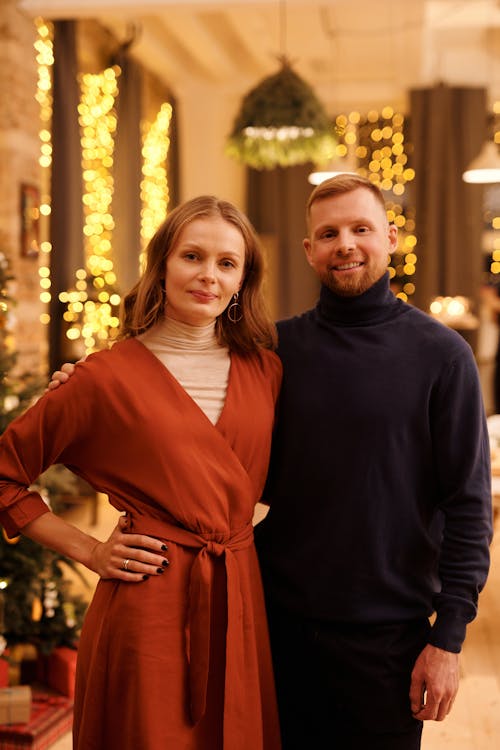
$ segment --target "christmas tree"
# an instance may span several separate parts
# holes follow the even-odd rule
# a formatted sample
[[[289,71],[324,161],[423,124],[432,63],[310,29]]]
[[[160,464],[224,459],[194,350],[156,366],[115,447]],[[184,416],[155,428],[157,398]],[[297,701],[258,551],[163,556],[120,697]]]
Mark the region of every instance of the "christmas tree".
[[[0,250],[0,434],[4,432],[9,423],[26,409],[38,394],[42,392],[43,383],[40,377],[34,374],[15,375],[15,370],[17,363],[17,354],[14,348],[14,340],[9,325],[9,316],[13,303],[9,293],[9,284],[14,278],[10,271],[10,265],[6,256]]]
[[[64,569],[66,565],[75,570],[75,563],[23,536],[9,540],[2,528],[0,535],[0,653],[19,644],[33,644],[39,653],[46,654],[59,645],[74,645],[78,636],[86,606],[82,599],[72,596],[64,576]],[[8,258],[0,250],[0,434],[4,431],[12,420],[24,411],[43,391],[46,381],[36,374],[18,372],[14,340],[9,324],[10,311],[14,303],[9,293],[9,284],[13,279]],[[54,487],[54,478],[57,474],[48,470],[46,482],[43,475],[36,488],[50,506]]]

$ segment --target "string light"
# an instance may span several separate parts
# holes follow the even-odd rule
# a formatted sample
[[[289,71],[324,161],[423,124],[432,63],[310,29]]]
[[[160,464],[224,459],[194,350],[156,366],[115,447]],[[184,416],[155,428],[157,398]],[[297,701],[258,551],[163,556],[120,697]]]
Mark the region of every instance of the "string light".
[[[478,326],[479,322],[476,316],[471,313],[470,306],[470,301],[467,297],[461,296],[438,296],[431,302],[429,310],[432,316],[444,324],[452,328],[463,330],[475,330]]]
[[[40,301],[44,304],[48,304],[51,299],[50,262],[51,244],[48,240],[48,222],[51,211],[50,186],[52,159],[52,133],[51,129],[52,117],[52,70],[54,62],[53,47],[53,24],[45,22],[42,18],[35,18],[36,37],[34,47],[36,52],[37,74],[37,88],[35,97],[40,107],[40,119],[41,127],[39,132],[40,146],[39,164],[41,169],[40,177],[41,191],[40,220],[40,237],[41,265],[39,269],[40,285]],[[45,310],[40,316],[40,322],[45,325],[50,324],[50,314]]]
[[[76,271],[74,288],[59,294],[59,300],[68,306],[63,316],[68,325],[66,335],[69,340],[78,343],[86,354],[97,350],[116,337],[119,324],[118,309],[121,299],[115,287],[116,281],[111,253],[112,246],[111,241],[114,224],[111,207],[114,186],[112,173],[115,131],[117,122],[114,106],[118,90],[117,79],[121,70],[115,66],[97,74],[80,75],[81,97],[78,109],[81,137],[82,159],[84,222],[83,232],[84,236],[85,267]]]
[[[141,189],[141,197],[143,205],[141,213],[141,238],[143,250],[154,233],[167,214],[169,196],[166,163],[170,142],[168,135],[172,116],[172,106],[168,103],[163,103],[153,123],[144,121],[142,125],[143,142],[142,153],[143,159]],[[144,262],[144,254],[141,252],[140,261],[141,268]]]

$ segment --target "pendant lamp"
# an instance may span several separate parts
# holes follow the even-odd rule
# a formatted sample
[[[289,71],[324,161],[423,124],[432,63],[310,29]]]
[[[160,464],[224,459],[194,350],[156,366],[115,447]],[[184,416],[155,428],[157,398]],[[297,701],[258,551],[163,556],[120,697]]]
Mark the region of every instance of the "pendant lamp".
[[[463,180],[468,183],[483,184],[500,182],[500,155],[497,146],[493,140],[485,142],[478,156],[472,161],[467,169],[462,176]]]
[[[326,180],[339,174],[357,174],[357,168],[356,158],[349,153],[345,156],[337,156],[327,163],[319,166],[308,175],[308,182],[313,185],[317,185],[320,184]]]

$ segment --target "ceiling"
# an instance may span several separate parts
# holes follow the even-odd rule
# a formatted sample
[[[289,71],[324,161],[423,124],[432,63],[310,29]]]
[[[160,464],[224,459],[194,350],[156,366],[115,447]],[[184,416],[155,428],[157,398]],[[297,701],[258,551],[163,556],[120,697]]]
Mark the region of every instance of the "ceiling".
[[[265,76],[278,70],[278,55],[285,54],[303,78],[311,84],[332,114],[352,108],[391,105],[405,109],[409,89],[441,82],[457,85],[487,86],[491,102],[500,98],[500,0],[259,0],[230,0],[211,2],[207,0],[141,0],[19,0],[19,6],[30,15],[48,18],[96,18],[124,41],[135,28],[136,38],[131,52],[178,94],[191,86],[219,86],[231,93],[245,93]]]

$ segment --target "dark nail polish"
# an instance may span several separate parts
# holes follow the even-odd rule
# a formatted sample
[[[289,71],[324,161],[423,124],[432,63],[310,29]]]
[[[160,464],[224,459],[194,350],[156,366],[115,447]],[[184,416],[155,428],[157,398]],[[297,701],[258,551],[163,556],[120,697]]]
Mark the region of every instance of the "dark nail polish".
[[[162,566],[161,568],[157,568],[157,573],[160,574],[164,572],[164,568]]]
[[[162,544],[161,549],[163,551],[168,551],[168,546],[164,544]]]
[[[143,576],[143,580],[145,581],[149,579],[149,575],[145,574]]]
[[[166,567],[170,564],[168,559],[164,559],[162,562],[162,566]]]

